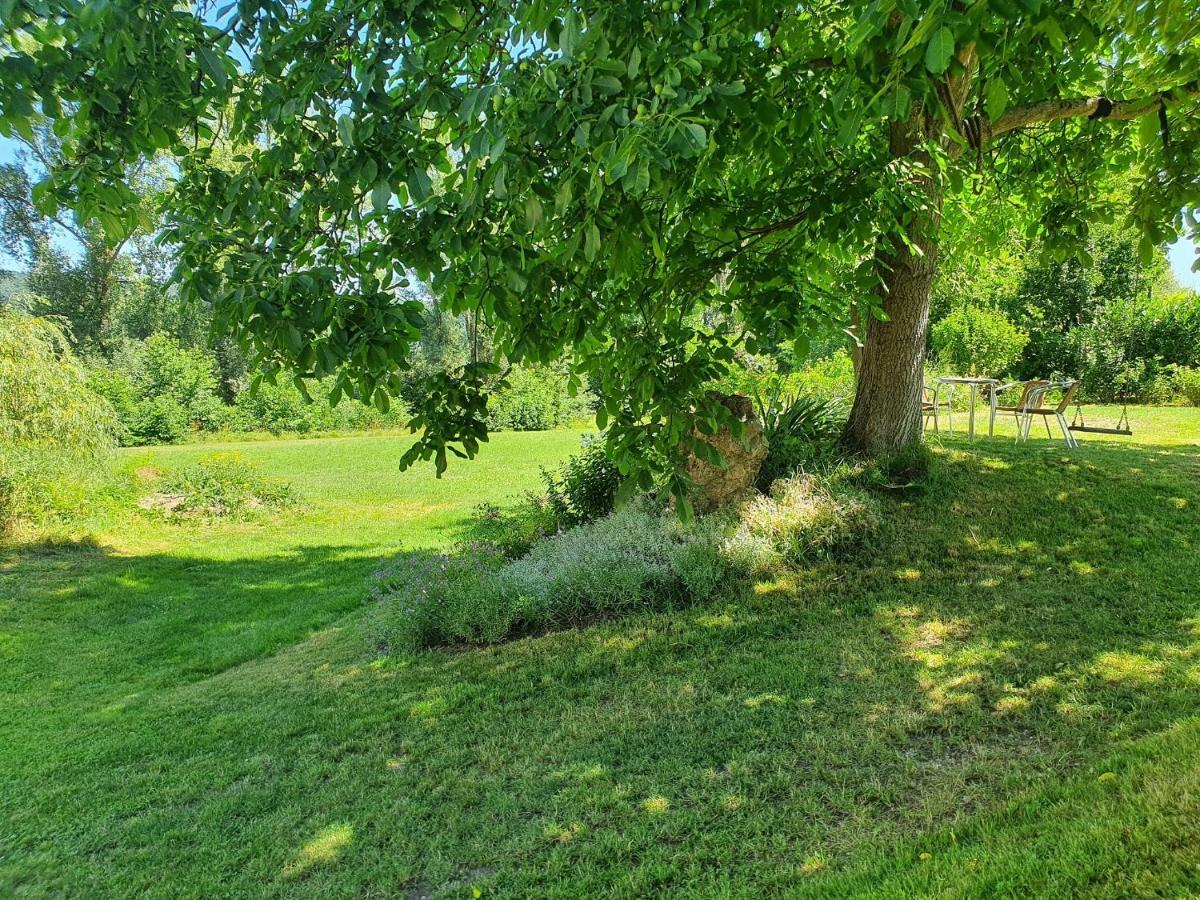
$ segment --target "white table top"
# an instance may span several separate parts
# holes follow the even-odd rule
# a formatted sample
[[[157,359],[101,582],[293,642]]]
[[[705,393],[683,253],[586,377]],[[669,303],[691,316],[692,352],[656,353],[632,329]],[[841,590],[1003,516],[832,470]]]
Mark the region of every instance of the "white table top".
[[[985,377],[968,377],[949,376],[945,377],[939,377],[935,380],[940,383],[951,384],[998,384],[999,380],[995,378]]]

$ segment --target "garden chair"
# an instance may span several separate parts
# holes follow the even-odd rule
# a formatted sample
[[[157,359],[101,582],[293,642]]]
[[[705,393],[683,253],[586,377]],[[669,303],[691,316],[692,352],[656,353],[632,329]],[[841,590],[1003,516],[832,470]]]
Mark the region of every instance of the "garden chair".
[[[1018,440],[1022,430],[1022,412],[1039,404],[1036,395],[1039,390],[1043,391],[1050,386],[1050,382],[1043,379],[1034,379],[1023,382],[1015,382],[994,386],[989,397],[990,413],[989,434],[994,433],[994,426],[997,413],[1013,413],[1018,426]],[[999,395],[1016,387],[1021,387],[1022,391],[1016,403],[1011,405],[999,404]]]
[[[1027,441],[1033,416],[1038,415],[1042,416],[1049,438],[1051,436],[1049,418],[1054,417],[1058,423],[1068,447],[1077,447],[1078,443],[1071,431],[1064,414],[1074,398],[1079,382],[1074,380],[1057,383],[1050,383],[1034,390],[1028,407],[1017,413],[1019,420],[1019,429],[1018,440]],[[1045,396],[1052,390],[1061,390],[1062,394],[1057,404],[1052,407],[1045,403]]]
[[[922,397],[922,414],[924,418],[923,427],[927,428],[931,418],[934,425],[935,433],[940,433],[938,413],[940,407],[945,407],[947,412],[948,430],[952,435],[953,431],[951,403],[949,399],[939,400],[937,386],[931,387],[927,384],[923,384]]]

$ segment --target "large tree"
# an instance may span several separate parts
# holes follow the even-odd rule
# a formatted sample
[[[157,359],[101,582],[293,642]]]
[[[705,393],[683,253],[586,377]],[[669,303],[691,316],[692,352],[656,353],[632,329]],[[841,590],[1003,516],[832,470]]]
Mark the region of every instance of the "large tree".
[[[567,354],[604,399],[598,418],[622,470],[646,483],[657,470],[681,488],[676,462],[696,426],[713,428],[725,413],[704,391],[739,349],[846,325],[853,312],[864,344],[847,442],[870,451],[892,451],[919,439],[919,393],[941,210],[979,191],[1004,191],[1017,216],[1067,249],[1085,244],[1088,219],[1112,214],[1087,186],[1114,170],[1140,173],[1130,216],[1152,248],[1184,231],[1183,210],[1200,202],[1196,80],[1200,62],[1196,0],[1049,3],[1041,0],[891,0],[771,4],[755,0],[477,0],[249,0],[185,10],[172,0],[10,0],[0,3],[0,130],[23,133],[39,114],[52,118],[69,160],[42,189],[45,204],[67,203],[116,234],[131,226],[123,175],[138,156],[167,148],[182,162],[169,233],[181,249],[180,281],[207,300],[268,365],[337,377],[337,389],[384,403],[421,332],[421,309],[396,298],[411,272],[430,280],[448,310],[473,312],[488,324],[504,359],[543,362]],[[482,437],[490,361],[478,359],[431,389],[418,421],[425,429],[407,460],[474,452]],[[231,166],[212,163],[207,138],[224,127],[246,148]]]

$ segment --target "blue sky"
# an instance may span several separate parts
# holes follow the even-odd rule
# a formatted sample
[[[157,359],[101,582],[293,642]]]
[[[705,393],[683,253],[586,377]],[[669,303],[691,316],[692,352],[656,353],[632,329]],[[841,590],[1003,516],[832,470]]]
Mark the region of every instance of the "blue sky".
[[[1191,267],[1196,258],[1196,249],[1190,240],[1182,239],[1169,248],[1169,257],[1173,270],[1180,283],[1200,291],[1200,273],[1191,271]],[[12,162],[15,158],[16,143],[9,139],[0,137],[0,163]],[[0,250],[0,269],[8,269],[17,268],[16,261]],[[71,244],[64,242],[64,249],[73,249]]]

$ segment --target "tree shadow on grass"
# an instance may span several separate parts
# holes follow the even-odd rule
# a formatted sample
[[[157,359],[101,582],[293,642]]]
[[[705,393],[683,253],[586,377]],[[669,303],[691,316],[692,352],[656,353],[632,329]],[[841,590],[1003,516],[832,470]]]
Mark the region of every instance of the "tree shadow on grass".
[[[290,552],[230,560],[170,553],[125,553],[86,538],[52,538],[0,550],[0,627],[3,631],[7,673],[5,687],[10,711],[68,700],[60,709],[64,716],[79,715],[84,698],[94,710],[131,697],[205,678],[291,645],[364,604],[379,558],[352,547],[320,546],[299,548]]]
[[[53,661],[25,664],[25,716],[50,702],[64,705],[15,775],[27,792],[19,817],[25,860],[40,840],[46,864],[33,881],[78,891],[107,879],[134,892],[177,879],[198,892],[353,894],[413,890],[454,895],[483,880],[495,894],[602,893],[619,882],[628,894],[780,892],[931,828],[957,828],[1015,796],[1079,771],[1131,740],[1200,713],[1200,623],[1194,589],[1200,581],[1200,457],[1189,447],[1003,447],[944,450],[937,479],[922,496],[890,502],[888,533],[872,555],[797,572],[725,602],[468,651],[373,660],[365,631],[335,621],[361,603],[376,561],[333,546],[260,559],[211,562],[166,555],[129,557],[91,551],[73,560],[40,560],[15,606]]]

